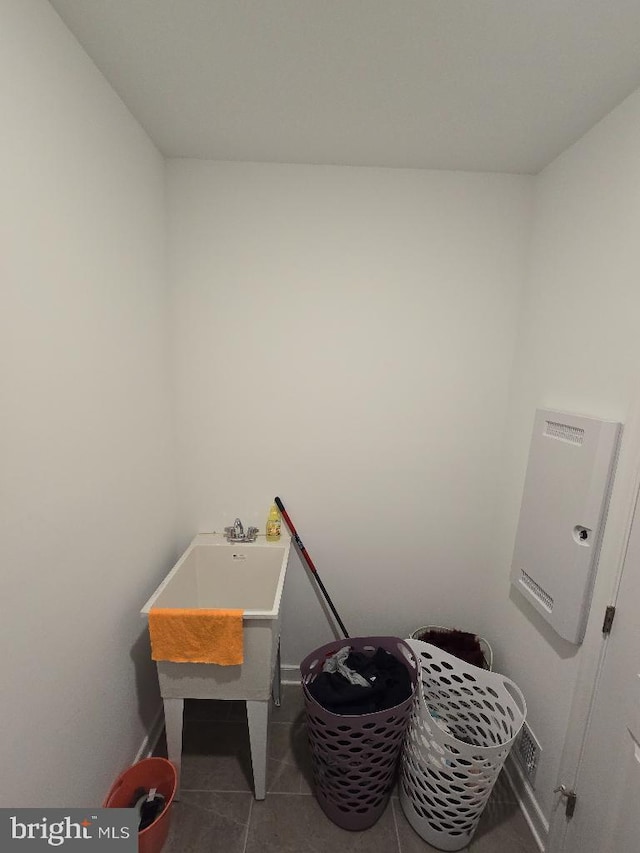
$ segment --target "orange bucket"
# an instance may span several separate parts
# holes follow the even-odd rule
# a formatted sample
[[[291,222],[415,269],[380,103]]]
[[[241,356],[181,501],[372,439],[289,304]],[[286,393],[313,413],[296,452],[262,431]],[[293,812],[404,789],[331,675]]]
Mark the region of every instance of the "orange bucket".
[[[169,832],[171,807],[176,792],[177,782],[177,774],[172,762],[160,757],[151,757],[140,761],[123,772],[114,782],[103,804],[106,808],[125,808],[130,807],[137,790],[141,788],[148,790],[155,788],[165,799],[164,809],[154,822],[138,833],[138,853],[160,853]]]

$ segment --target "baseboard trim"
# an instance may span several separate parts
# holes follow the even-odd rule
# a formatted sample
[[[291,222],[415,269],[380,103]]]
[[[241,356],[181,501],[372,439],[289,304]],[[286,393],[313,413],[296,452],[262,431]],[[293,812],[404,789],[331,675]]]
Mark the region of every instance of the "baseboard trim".
[[[299,665],[293,664],[281,664],[281,683],[286,684],[299,684],[301,675]]]
[[[513,791],[522,812],[530,828],[538,847],[544,853],[548,839],[549,825],[537,801],[534,791],[514,757],[509,755],[504,768],[509,784]]]
[[[134,764],[141,760],[152,756],[164,728],[164,712],[163,705],[160,704],[153,721],[151,728],[143,740],[134,760]]]

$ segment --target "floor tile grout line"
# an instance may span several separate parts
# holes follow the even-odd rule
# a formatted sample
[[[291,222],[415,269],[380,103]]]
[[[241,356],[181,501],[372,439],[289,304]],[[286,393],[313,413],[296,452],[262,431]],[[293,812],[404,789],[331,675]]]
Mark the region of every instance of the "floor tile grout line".
[[[182,786],[181,790],[185,792],[194,793],[215,793],[219,794],[223,793],[251,795],[253,799],[253,795],[251,791],[247,789],[228,789],[206,788],[189,788]]]
[[[251,795],[252,800],[255,800],[252,791],[239,789],[193,788],[188,788],[181,785],[181,791],[192,793],[206,793],[229,794],[246,794]],[[309,791],[268,791],[266,796],[313,796],[313,792]]]
[[[400,836],[397,817],[396,813],[396,809],[395,802],[391,801],[391,806],[394,825],[396,837],[398,853],[402,853],[402,845],[400,840]]]
[[[313,796],[313,792],[306,792],[298,791],[300,792],[278,791],[269,791],[266,796],[307,796],[305,797]]]
[[[248,842],[250,828],[254,799],[255,798],[251,797],[249,809],[249,813],[247,818],[247,822],[245,834],[244,843],[242,853],[246,853]]]

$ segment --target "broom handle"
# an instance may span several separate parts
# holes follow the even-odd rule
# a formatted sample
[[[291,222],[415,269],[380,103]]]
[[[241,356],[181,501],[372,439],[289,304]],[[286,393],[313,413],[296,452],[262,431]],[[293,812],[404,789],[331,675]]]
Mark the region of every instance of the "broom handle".
[[[325,587],[307,550],[299,536],[280,498],[275,496],[274,501],[284,519],[297,546],[300,552],[304,558],[314,578],[333,614],[345,638],[349,638],[349,634],[336,609]]]

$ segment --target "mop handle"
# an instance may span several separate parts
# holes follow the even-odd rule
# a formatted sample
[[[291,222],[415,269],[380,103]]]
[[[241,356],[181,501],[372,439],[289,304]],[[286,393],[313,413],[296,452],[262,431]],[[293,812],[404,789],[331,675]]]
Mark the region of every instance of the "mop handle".
[[[296,530],[280,498],[275,496],[274,501],[284,519],[297,546],[300,552],[304,558],[316,581],[339,626],[343,633],[345,638],[349,638],[349,635],[326,589],[308,552]]]

